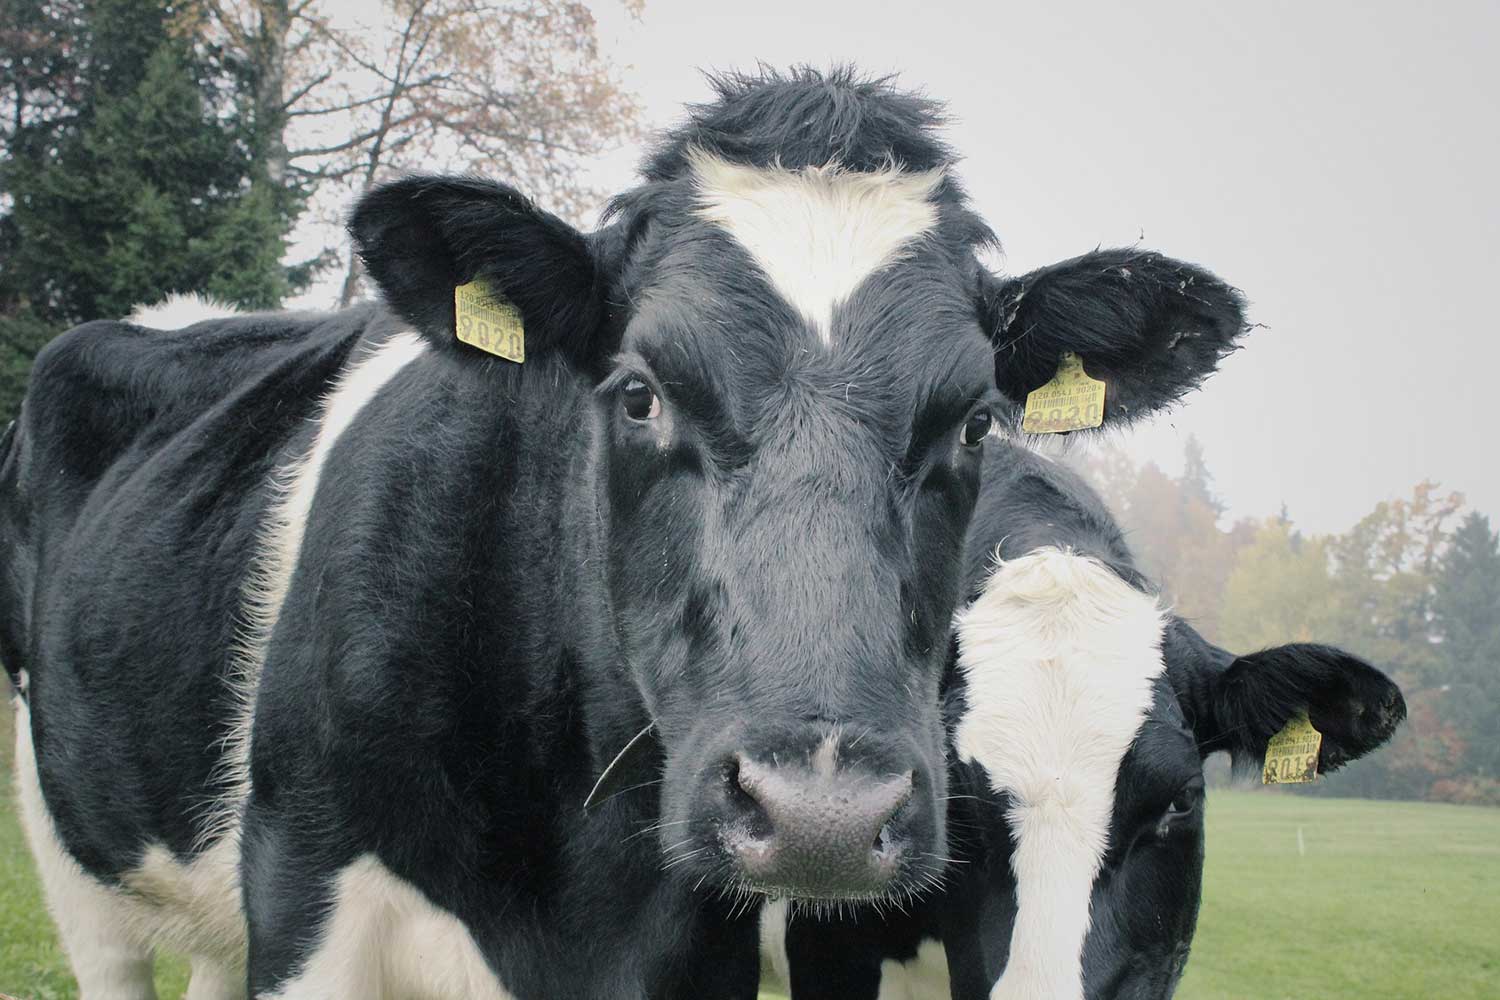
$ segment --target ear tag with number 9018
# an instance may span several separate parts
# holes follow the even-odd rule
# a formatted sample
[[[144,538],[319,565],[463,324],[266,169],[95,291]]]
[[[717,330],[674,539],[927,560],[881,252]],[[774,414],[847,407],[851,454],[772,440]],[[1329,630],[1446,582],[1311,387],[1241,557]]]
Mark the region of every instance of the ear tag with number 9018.
[[[1082,360],[1073,352],[1062,354],[1057,372],[1053,379],[1028,394],[1021,428],[1024,433],[1060,433],[1097,427],[1103,422],[1106,383],[1090,377],[1084,370]]]
[[[1268,741],[1263,771],[1263,784],[1312,782],[1316,777],[1322,734],[1311,725],[1307,715],[1304,711],[1287,722],[1283,729]]]
[[[480,279],[455,287],[454,298],[456,335],[460,341],[516,363],[524,363],[524,332],[521,314],[513,304],[491,290],[487,283]]]

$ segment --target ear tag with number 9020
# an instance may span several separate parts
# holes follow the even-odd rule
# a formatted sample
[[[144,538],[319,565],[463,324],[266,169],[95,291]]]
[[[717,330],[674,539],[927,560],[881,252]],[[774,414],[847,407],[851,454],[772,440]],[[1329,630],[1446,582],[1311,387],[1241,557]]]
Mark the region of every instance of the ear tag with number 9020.
[[[456,335],[460,341],[516,363],[524,363],[524,332],[521,314],[513,304],[491,290],[487,283],[480,279],[455,287],[454,298]]]
[[[1073,352],[1062,354],[1057,372],[1053,379],[1028,394],[1021,428],[1024,433],[1060,433],[1097,427],[1103,422],[1106,383],[1090,377],[1084,370],[1082,360]]]
[[[1312,726],[1305,711],[1288,721],[1281,731],[1272,737],[1268,742],[1263,771],[1263,784],[1312,782],[1316,777],[1322,734]]]

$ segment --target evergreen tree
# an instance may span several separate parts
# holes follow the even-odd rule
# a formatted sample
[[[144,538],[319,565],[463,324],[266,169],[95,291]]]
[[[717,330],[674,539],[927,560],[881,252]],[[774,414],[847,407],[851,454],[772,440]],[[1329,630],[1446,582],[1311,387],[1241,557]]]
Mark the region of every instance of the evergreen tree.
[[[290,272],[281,265],[287,231],[300,206],[296,193],[270,182],[258,158],[254,122],[235,103],[242,84],[235,64],[198,42],[174,5],[156,0],[86,0],[72,5],[76,36],[53,71],[71,73],[71,80],[52,80],[50,93],[61,95],[43,107],[32,102],[36,81],[13,70],[5,80],[20,117],[13,117],[0,170],[0,230],[7,254],[0,276],[0,345],[9,357],[0,371],[0,409],[13,412],[18,401],[14,376],[50,336],[85,319],[122,317],[136,304],[154,302],[174,291],[199,291],[248,308],[273,308],[309,271]],[[27,43],[50,59],[49,38],[28,36]],[[30,65],[12,52],[6,66]],[[61,4],[40,4],[38,17]]]
[[[171,291],[203,291],[253,307],[274,307],[289,288],[280,260],[288,219],[271,197],[251,197],[255,169],[247,127],[235,116],[220,117],[218,71],[171,31],[172,7],[148,0],[99,0],[91,5],[83,85],[73,120],[55,128],[52,148],[8,162],[0,176],[15,202],[11,215],[20,239],[7,274],[38,316],[62,324],[123,315],[136,303],[154,301]]]
[[[1500,651],[1500,536],[1491,530],[1488,518],[1477,512],[1470,512],[1453,535],[1448,549],[1441,561],[1435,585],[1434,610],[1435,626],[1442,639],[1445,657],[1453,664],[1454,677],[1472,681],[1500,675],[1500,663],[1484,661]]]
[[[1208,469],[1201,441],[1194,435],[1190,434],[1184,445],[1184,469],[1182,478],[1179,482],[1185,497],[1198,503],[1212,511],[1215,519],[1224,513],[1225,505],[1212,491],[1212,477]]]
[[[1458,721],[1468,749],[1468,759],[1474,775],[1491,783],[1500,778],[1500,538],[1491,530],[1488,518],[1472,511],[1455,531],[1436,575],[1433,602],[1434,627],[1441,640],[1441,657],[1447,667],[1447,686],[1456,696],[1454,703],[1462,710]]]

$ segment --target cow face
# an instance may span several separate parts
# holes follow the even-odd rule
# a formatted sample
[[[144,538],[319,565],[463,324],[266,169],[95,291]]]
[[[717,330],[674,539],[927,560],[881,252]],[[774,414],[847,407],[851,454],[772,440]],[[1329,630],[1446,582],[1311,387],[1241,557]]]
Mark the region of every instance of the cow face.
[[[1168,998],[1185,965],[1198,913],[1204,852],[1202,759],[1220,748],[1247,762],[1263,757],[1268,739],[1303,710],[1324,736],[1318,769],[1328,771],[1384,743],[1405,713],[1397,687],[1371,666],[1328,646],[1289,645],[1238,658],[1207,643],[1184,622],[1164,613],[1155,600],[1094,559],[1046,548],[999,565],[958,623],[964,706],[953,736],[961,773],[979,794],[984,880],[967,927],[949,942],[950,951],[986,969],[992,997]]]
[[[747,887],[808,897],[901,891],[935,871],[943,779],[937,693],[967,523],[978,492],[981,451],[996,403],[991,348],[979,325],[967,273],[950,265],[937,200],[941,174],[748,167],[700,154],[692,156],[675,226],[662,226],[637,248],[645,261],[628,296],[636,305],[602,390],[609,430],[608,473],[612,580],[622,639],[664,741],[682,747],[667,766],[666,820],[686,851],[726,845]]]
[[[518,306],[526,323],[527,373],[557,381],[557,365],[590,388],[583,478],[597,490],[585,529],[597,538],[614,651],[619,702],[639,705],[665,755],[661,844],[675,870],[722,888],[814,898],[898,897],[932,881],[939,866],[944,773],[937,695],[987,428],[1054,373],[1060,354],[1086,343],[1105,378],[1117,378],[1107,415],[1116,422],[1169,401],[1209,371],[1244,328],[1237,294],[1207,274],[1151,254],[1105,252],[1014,280],[995,279],[977,266],[974,252],[991,239],[948,174],[948,154],[933,138],[934,108],[882,85],[813,75],[720,83],[721,101],[698,110],[646,163],[646,184],[616,200],[610,226],[586,238],[502,186],[457,178],[415,178],[375,191],[359,205],[351,229],[391,308],[472,364],[488,360],[453,341],[452,288],[478,277]]]

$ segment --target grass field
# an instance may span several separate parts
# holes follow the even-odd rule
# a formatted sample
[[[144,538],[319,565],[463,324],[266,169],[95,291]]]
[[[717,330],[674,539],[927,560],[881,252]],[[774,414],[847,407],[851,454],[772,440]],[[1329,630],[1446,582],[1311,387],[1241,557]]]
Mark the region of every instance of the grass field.
[[[1209,859],[1200,928],[1179,1000],[1493,1000],[1500,997],[1500,810],[1408,803],[1313,799],[1261,791],[1215,792],[1209,802]],[[77,994],[44,909],[16,816],[11,788],[11,721],[8,706],[0,711],[0,927],[0,991],[40,1000],[71,1000]],[[185,987],[186,971],[180,960],[158,962],[158,989],[162,1000],[175,1000]]]

